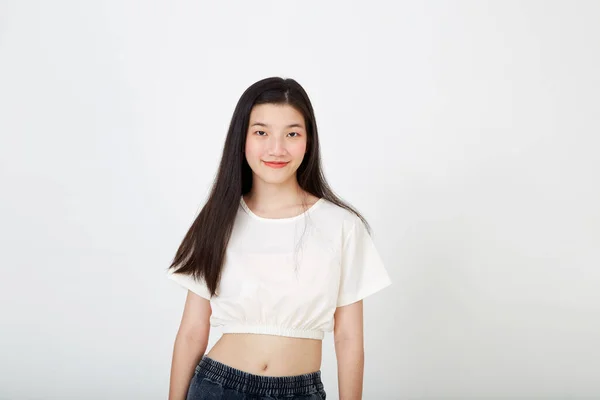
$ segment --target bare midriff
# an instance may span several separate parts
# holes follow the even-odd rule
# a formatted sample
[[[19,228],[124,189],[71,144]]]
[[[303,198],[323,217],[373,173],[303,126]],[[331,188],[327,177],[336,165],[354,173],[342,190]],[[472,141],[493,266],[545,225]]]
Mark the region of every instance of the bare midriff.
[[[321,365],[322,349],[322,340],[298,338],[271,335],[237,333],[233,334],[223,334],[206,356],[229,366],[255,375],[272,376],[290,376],[311,373],[319,370]]]

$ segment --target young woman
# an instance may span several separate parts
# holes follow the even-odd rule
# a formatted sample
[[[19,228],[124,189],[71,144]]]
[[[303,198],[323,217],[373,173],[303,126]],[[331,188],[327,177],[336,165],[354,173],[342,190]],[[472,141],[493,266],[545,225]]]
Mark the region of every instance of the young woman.
[[[294,80],[273,77],[256,82],[243,93],[235,109],[227,135],[219,168],[209,198],[183,240],[168,271],[168,276],[188,290],[181,323],[175,341],[170,379],[169,400],[195,399],[326,399],[320,371],[323,333],[333,331],[338,369],[338,385],[341,399],[361,399],[362,393],[364,356],[363,345],[363,299],[389,285],[391,281],[371,238],[367,222],[356,210],[338,198],[326,182],[321,165],[318,132],[312,105],[304,89]],[[210,326],[221,327],[223,335],[205,356]]]

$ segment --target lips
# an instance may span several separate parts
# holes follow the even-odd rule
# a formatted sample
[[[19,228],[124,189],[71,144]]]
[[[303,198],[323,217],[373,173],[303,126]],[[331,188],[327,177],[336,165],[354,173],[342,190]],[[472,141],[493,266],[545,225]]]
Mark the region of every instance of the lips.
[[[281,168],[287,165],[289,163],[287,162],[264,162],[264,164],[272,168]]]

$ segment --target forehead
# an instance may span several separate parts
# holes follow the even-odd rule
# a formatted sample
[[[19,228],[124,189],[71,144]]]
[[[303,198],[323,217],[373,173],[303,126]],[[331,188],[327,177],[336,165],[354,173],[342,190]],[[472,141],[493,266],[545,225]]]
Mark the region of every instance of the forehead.
[[[249,123],[249,128],[254,124],[259,124],[262,126],[278,128],[283,128],[292,126],[297,127],[304,128],[304,118],[302,114],[292,106],[285,104],[261,104],[253,107],[250,114]]]

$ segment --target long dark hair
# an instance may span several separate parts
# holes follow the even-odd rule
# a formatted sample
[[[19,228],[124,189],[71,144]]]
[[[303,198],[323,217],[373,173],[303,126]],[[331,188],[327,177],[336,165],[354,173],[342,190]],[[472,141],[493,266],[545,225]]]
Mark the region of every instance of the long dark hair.
[[[169,268],[180,266],[175,272],[191,275],[197,280],[203,278],[212,296],[216,293],[227,248],[242,195],[248,193],[252,187],[252,171],[246,160],[244,152],[250,113],[254,105],[263,104],[291,105],[304,116],[307,133],[307,150],[303,160],[297,171],[297,180],[300,188],[316,197],[323,198],[355,214],[360,218],[370,233],[370,227],[365,218],[354,208],[340,199],[327,183],[322,170],[317,125],[312,105],[307,94],[301,85],[293,79],[285,79],[278,77],[271,77],[259,81],[250,86],[242,95],[237,104],[230,123],[219,167],[208,199],[182,241]]]

